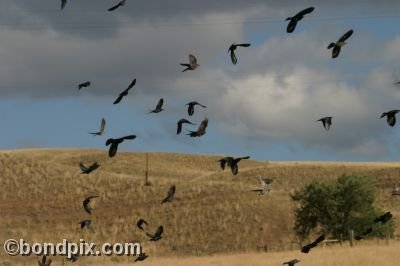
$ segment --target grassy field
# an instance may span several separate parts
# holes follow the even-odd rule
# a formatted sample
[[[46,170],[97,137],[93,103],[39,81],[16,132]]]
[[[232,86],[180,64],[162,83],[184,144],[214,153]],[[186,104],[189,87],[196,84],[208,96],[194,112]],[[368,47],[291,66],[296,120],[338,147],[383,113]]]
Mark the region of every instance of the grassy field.
[[[229,172],[219,169],[218,156],[199,156],[179,154],[149,153],[149,179],[152,186],[144,186],[145,166],[145,153],[119,153],[112,159],[108,158],[106,151],[69,149],[55,150],[39,150],[0,151],[0,241],[10,238],[23,238],[29,242],[59,242],[65,238],[78,243],[80,238],[100,244],[106,242],[124,242],[134,240],[141,242],[145,252],[151,256],[146,265],[160,265],[160,260],[166,261],[161,265],[280,265],[284,260],[296,255],[302,261],[302,253],[287,250],[296,249],[298,241],[293,233],[293,204],[290,199],[290,193],[315,179],[330,181],[345,173],[359,173],[376,177],[376,185],[379,190],[377,205],[392,212],[397,218],[400,214],[400,197],[395,198],[390,195],[394,184],[400,184],[400,163],[368,163],[260,162],[248,160],[240,162],[239,173],[236,177]],[[379,258],[372,259],[370,255],[379,250],[391,257],[398,245],[393,244],[388,247],[365,246],[354,249],[322,249],[304,258],[304,265],[320,265],[322,259],[331,255],[333,264],[326,263],[322,265],[395,265],[382,263]],[[159,225],[164,225],[164,239],[155,243],[149,242],[143,232],[134,227],[138,218],[145,218],[149,223],[149,230],[154,232]],[[270,195],[259,196],[249,191],[258,187],[258,176],[275,178]],[[9,261],[13,265],[30,265],[38,263],[34,257],[9,257],[0,251],[0,262]],[[101,167],[89,175],[80,175],[79,162],[90,163],[98,161]],[[93,194],[101,196],[92,202],[93,211],[91,216],[83,211],[82,202],[85,197]],[[176,184],[176,200],[169,204],[160,204],[172,184]],[[258,246],[268,245],[270,251],[286,251],[252,256]],[[85,219],[92,219],[93,230],[80,230],[78,222]],[[125,257],[113,257],[104,263],[119,262],[121,266],[129,260]],[[82,258],[79,265],[89,265],[100,259]],[[369,264],[362,263],[365,252],[368,252]],[[55,265],[61,265],[61,259],[54,258]],[[344,258],[350,256],[349,263],[341,263]],[[396,220],[398,233],[400,226]],[[202,256],[194,258],[189,256]]]

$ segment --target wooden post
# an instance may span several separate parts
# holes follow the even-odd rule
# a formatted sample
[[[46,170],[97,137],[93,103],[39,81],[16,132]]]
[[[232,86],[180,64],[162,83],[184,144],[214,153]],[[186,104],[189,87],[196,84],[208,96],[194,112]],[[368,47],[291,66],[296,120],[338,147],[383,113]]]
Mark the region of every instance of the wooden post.
[[[389,245],[390,238],[390,234],[389,231],[386,235],[386,245]]]
[[[146,164],[145,179],[145,184],[143,185],[148,186],[151,184],[148,182],[148,153],[144,154],[146,155]]]
[[[354,237],[354,232],[355,231],[351,230],[349,232],[349,239],[350,247],[354,246],[353,245]]]
[[[340,244],[341,247],[343,244],[343,235],[341,232],[340,236],[340,240],[339,238]]]

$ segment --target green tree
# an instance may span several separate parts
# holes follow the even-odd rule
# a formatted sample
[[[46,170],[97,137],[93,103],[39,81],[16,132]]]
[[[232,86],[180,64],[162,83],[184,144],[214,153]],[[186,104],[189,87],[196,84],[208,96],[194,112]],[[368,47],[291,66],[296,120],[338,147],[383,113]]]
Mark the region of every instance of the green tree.
[[[295,211],[295,227],[296,233],[301,239],[305,239],[311,232],[317,230],[331,234],[335,239],[341,235],[346,236],[351,228],[357,235],[363,232],[369,227],[373,226],[373,233],[370,235],[383,235],[394,232],[394,225],[392,221],[384,225],[378,224],[374,224],[373,220],[384,212],[373,206],[375,199],[376,191],[373,178],[359,175],[343,175],[337,179],[335,183],[323,183],[316,181],[295,192],[292,196],[293,200],[299,204]]]

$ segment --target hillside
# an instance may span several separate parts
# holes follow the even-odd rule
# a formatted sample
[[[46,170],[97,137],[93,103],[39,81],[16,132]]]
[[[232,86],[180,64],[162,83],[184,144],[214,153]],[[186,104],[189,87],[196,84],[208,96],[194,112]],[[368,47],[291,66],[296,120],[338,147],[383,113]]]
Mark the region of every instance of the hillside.
[[[258,246],[267,244],[271,250],[291,249],[292,241],[297,241],[293,231],[293,205],[289,196],[294,190],[316,179],[330,181],[345,173],[359,173],[376,177],[376,186],[380,189],[377,205],[392,212],[396,216],[400,215],[400,197],[394,199],[390,193],[394,184],[400,184],[400,164],[390,163],[280,163],[245,160],[240,162],[239,175],[233,176],[228,170],[222,171],[217,161],[221,157],[158,153],[149,153],[149,180],[152,186],[144,186],[145,166],[145,153],[119,153],[111,160],[105,151],[69,149],[53,150],[39,150],[0,151],[0,239],[23,238],[29,242],[58,242],[65,238],[78,242],[80,238],[97,243],[137,240],[141,242],[145,250],[154,257],[176,255],[204,255],[218,253],[236,253],[246,251],[254,252]],[[134,226],[139,218],[145,218],[149,223],[149,230],[154,232],[159,225],[164,225],[164,239],[156,243],[148,242],[146,236]],[[258,187],[258,176],[275,177],[270,195],[259,196],[249,191]],[[89,163],[99,162],[100,168],[88,175],[80,175],[79,162]],[[91,203],[93,211],[91,216],[83,211],[82,202],[85,197],[94,194],[101,196]],[[176,184],[176,200],[169,204],[159,204],[172,184]],[[93,223],[93,231],[79,229],[78,221],[91,218]],[[33,259],[19,257],[15,260],[27,262]],[[113,260],[127,260],[122,257]],[[91,258],[81,258],[87,262]],[[397,221],[397,233],[400,228]]]

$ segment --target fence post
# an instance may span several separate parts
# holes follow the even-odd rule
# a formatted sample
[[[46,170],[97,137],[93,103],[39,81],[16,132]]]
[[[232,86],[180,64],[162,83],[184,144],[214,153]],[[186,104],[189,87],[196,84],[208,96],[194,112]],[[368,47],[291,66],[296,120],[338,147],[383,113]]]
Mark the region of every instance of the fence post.
[[[148,153],[145,153],[146,157],[146,164],[145,179],[145,184],[143,185],[148,186],[150,185],[148,181]]]
[[[349,239],[350,247],[354,246],[353,245],[354,237],[354,232],[355,231],[351,230],[349,232]]]

